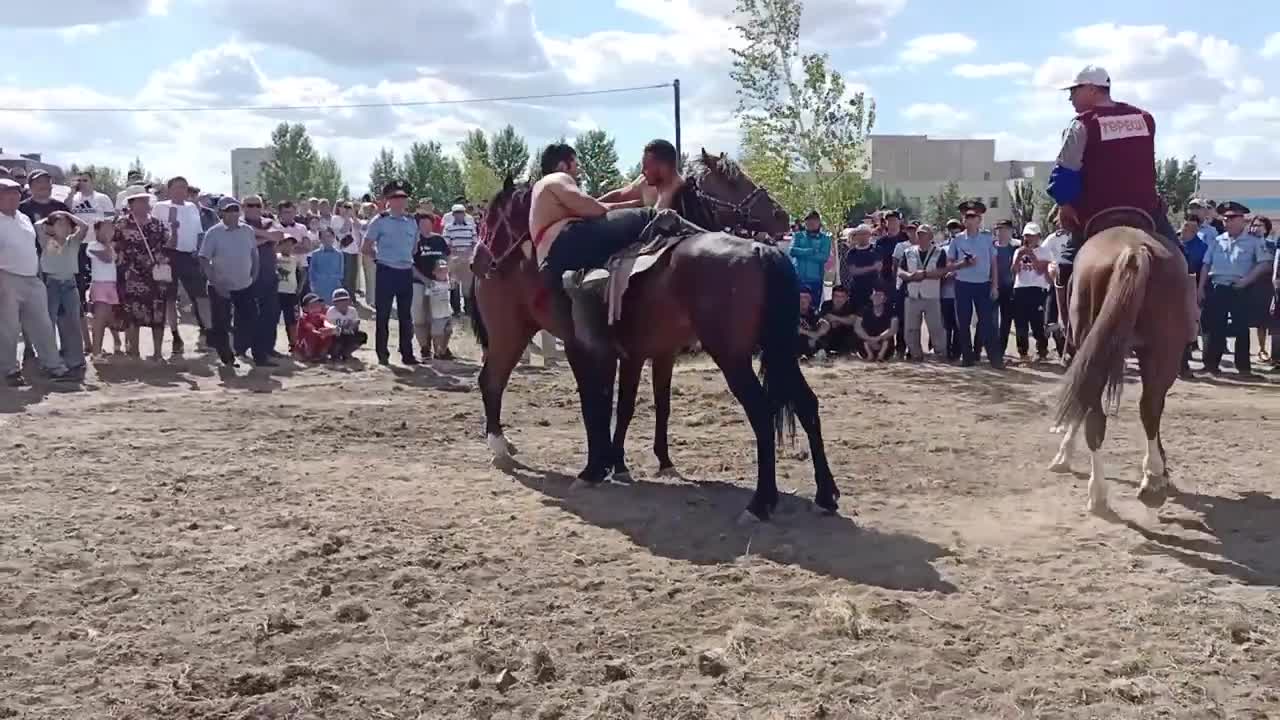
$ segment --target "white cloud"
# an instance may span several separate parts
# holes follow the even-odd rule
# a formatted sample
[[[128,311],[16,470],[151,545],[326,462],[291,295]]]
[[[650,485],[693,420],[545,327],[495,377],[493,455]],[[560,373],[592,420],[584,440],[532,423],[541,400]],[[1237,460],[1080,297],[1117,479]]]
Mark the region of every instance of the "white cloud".
[[[909,64],[927,64],[946,56],[961,55],[973,52],[977,47],[977,42],[970,36],[960,33],[942,33],[918,36],[908,41],[898,57],[903,62]]]
[[[12,27],[61,28],[71,25],[94,25],[128,20],[168,8],[166,3],[149,0],[67,0],[55,5],[47,5],[35,2],[18,1],[5,3],[4,12],[4,25]]]
[[[914,103],[905,108],[902,113],[903,117],[911,121],[922,124],[929,130],[946,130],[960,127],[972,119],[972,115],[967,111],[963,111],[944,103]]]
[[[1275,32],[1267,36],[1264,42],[1263,47],[1260,52],[1261,56],[1265,58],[1269,58],[1280,57],[1280,32]]]
[[[70,43],[74,43],[80,40],[100,34],[104,27],[103,25],[87,24],[79,24],[59,29],[58,33],[61,38]]]
[[[1031,73],[1033,68],[1025,62],[1006,62],[995,64],[960,64],[952,69],[952,74],[963,78],[976,79],[1017,76]]]

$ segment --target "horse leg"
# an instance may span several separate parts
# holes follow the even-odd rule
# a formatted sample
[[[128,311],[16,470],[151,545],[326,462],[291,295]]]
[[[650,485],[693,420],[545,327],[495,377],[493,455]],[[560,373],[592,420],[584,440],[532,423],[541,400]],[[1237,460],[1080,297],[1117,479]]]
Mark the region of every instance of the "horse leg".
[[[642,358],[629,356],[620,362],[618,373],[618,396],[615,425],[612,444],[613,454],[612,468],[614,480],[620,482],[631,482],[631,475],[625,460],[625,442],[629,425],[634,415],[635,405],[644,362]]]
[[[486,352],[478,381],[481,392],[485,415],[486,442],[493,456],[492,460],[495,467],[510,465],[516,449],[504,435],[501,418],[503,396],[511,375],[535,331],[525,326],[506,333],[492,335],[489,348]]]
[[[668,442],[668,427],[671,404],[671,386],[675,359],[674,355],[653,358],[651,365],[655,413],[655,429],[653,450],[659,464],[658,475],[663,476],[679,476],[669,455]]]
[[[1140,360],[1143,388],[1140,404],[1140,413],[1147,440],[1146,452],[1143,462],[1143,474],[1137,498],[1149,507],[1158,508],[1163,504],[1169,491],[1168,472],[1160,430],[1161,420],[1168,390],[1173,382],[1168,369],[1158,377],[1152,365],[1152,356],[1146,353]]]
[[[1085,418],[1085,430],[1086,442],[1090,450],[1091,465],[1089,485],[1089,498],[1087,509],[1094,514],[1106,514],[1109,510],[1107,481],[1100,454],[1100,450],[1105,438],[1106,424],[1106,417],[1100,402],[1090,408]]]
[[[819,405],[817,397],[798,368],[792,389],[794,394],[792,401],[796,417],[808,437],[811,457],[814,465],[816,489],[815,504],[826,513],[833,514],[837,512],[840,493],[830,469],[821,432],[819,413]]]
[[[1048,469],[1052,472],[1059,473],[1071,473],[1071,458],[1076,448],[1078,433],[1081,423],[1076,423],[1071,425],[1066,429],[1059,449]]]
[[[778,503],[778,493],[776,485],[776,459],[775,430],[773,426],[771,408],[768,398],[753,369],[749,354],[730,365],[721,365],[722,372],[732,393],[743,407],[756,438],[758,473],[757,486],[752,498],[743,514],[739,518],[740,522],[767,521]]]
[[[587,466],[577,475],[578,481],[574,483],[575,488],[581,484],[598,485],[606,479],[612,455],[609,427],[616,359],[611,357],[606,360],[592,353],[575,340],[570,340],[565,347],[565,354],[576,381],[587,438],[588,452]]]

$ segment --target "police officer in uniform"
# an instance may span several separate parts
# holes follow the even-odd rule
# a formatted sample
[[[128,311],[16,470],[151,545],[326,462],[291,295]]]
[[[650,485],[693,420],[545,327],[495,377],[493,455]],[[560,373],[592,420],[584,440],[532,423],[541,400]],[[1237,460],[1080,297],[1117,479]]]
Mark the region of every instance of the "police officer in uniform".
[[[957,206],[964,218],[964,231],[954,236],[947,248],[947,269],[955,272],[955,301],[956,323],[962,367],[975,365],[979,349],[985,349],[993,369],[1003,369],[1003,348],[998,347],[995,302],[998,296],[997,253],[993,235],[982,227],[982,218],[987,208],[980,200],[969,200]],[[977,315],[976,344],[970,337],[971,320]]]
[[[1212,374],[1218,374],[1220,360],[1226,349],[1226,337],[1233,336],[1235,365],[1240,377],[1252,377],[1249,328],[1252,305],[1247,287],[1271,269],[1272,255],[1268,251],[1263,240],[1247,232],[1246,216],[1251,211],[1240,203],[1232,201],[1220,204],[1217,209],[1224,220],[1226,231],[1218,236],[1205,254],[1199,285],[1199,294],[1203,307],[1201,325],[1209,340],[1203,355],[1205,369]]]
[[[1101,212],[1117,207],[1132,207],[1148,212],[1155,224],[1156,237],[1163,236],[1174,250],[1178,248],[1177,235],[1169,223],[1163,202],[1156,189],[1155,158],[1155,123],[1151,114],[1132,105],[1112,100],[1110,75],[1100,67],[1086,66],[1068,88],[1071,103],[1078,114],[1064,134],[1063,144],[1049,180],[1048,193],[1058,205],[1060,224],[1072,233],[1058,261],[1057,290],[1058,308],[1069,308],[1067,296],[1074,258],[1080,246],[1088,239],[1084,234],[1091,220]],[[1188,295],[1186,311],[1192,313],[1192,300]],[[1068,313],[1060,313],[1064,326],[1069,321]]]

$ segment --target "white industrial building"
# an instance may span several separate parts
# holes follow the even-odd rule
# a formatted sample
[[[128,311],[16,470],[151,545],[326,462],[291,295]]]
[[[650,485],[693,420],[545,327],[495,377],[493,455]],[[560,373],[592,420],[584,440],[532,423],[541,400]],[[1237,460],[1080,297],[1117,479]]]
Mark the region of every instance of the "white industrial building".
[[[255,148],[236,148],[231,151],[231,163],[232,195],[237,198],[242,198],[249,195],[262,193],[262,166],[271,159],[271,149],[263,147]]]

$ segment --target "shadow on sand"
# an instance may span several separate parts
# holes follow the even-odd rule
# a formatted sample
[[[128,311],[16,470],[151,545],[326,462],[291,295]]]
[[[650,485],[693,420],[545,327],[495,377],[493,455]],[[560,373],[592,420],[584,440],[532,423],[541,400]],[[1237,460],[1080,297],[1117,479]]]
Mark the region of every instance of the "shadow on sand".
[[[662,557],[705,565],[728,564],[749,553],[781,564],[797,566],[820,575],[893,590],[955,592],[957,588],[941,577],[931,562],[949,554],[943,547],[915,536],[858,527],[849,517],[815,515],[809,502],[785,495],[773,522],[745,527],[735,521],[752,496],[749,489],[718,481],[636,482],[570,490],[573,478],[516,463],[504,473],[544,496],[544,502],[572,513],[592,525],[622,532],[633,542]]]
[[[1163,532],[1146,528],[1131,520],[1121,519],[1121,523],[1148,540],[1147,550],[1178,560],[1187,566],[1230,577],[1248,585],[1275,587],[1280,586],[1280,501],[1264,493],[1248,492],[1236,497],[1225,497],[1173,490],[1169,496],[1170,501],[1196,514],[1198,518],[1159,516],[1161,524],[1175,526],[1200,537]],[[1137,487],[1130,480],[1115,480],[1122,484]]]

